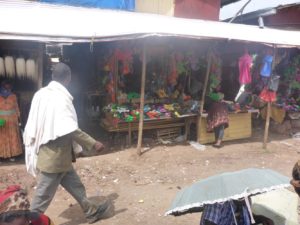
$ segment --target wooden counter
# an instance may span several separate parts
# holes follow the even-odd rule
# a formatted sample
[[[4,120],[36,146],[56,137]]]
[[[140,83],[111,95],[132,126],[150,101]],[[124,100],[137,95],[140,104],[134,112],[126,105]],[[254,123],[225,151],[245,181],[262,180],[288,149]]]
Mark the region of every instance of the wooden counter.
[[[246,113],[229,113],[229,127],[225,131],[224,137],[223,141],[242,139],[251,137],[252,133],[251,112]],[[185,138],[186,140],[189,134],[190,123],[197,123],[197,115],[193,114],[194,115],[188,115],[181,118],[173,118],[159,119],[145,120],[144,123],[143,130],[157,129],[161,129],[179,127],[185,127]],[[104,119],[101,121],[101,125],[106,131],[111,132],[128,132],[129,138],[129,143],[131,143],[131,138],[132,132],[138,130],[138,121],[132,122],[121,122],[114,126],[111,122]],[[215,140],[214,133],[210,133],[206,132],[206,128],[207,124],[206,121],[206,117],[202,117],[200,137],[200,143],[202,144],[213,143]]]
[[[229,116],[229,126],[225,131],[224,137],[223,141],[232,140],[247,138],[251,137],[252,133],[251,113],[230,113]],[[206,130],[207,125],[206,118],[202,116],[200,138],[200,143],[202,144],[211,143],[215,142],[215,137],[213,132],[209,134]]]

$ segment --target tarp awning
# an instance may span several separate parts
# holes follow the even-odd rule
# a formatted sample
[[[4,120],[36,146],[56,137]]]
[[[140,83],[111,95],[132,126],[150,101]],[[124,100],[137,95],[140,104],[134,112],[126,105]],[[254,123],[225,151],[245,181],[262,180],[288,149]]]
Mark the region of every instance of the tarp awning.
[[[300,46],[300,32],[272,29],[267,28],[261,29],[255,26],[209,21],[177,18],[158,15],[119,11],[115,10],[107,10],[45,4],[35,2],[13,1],[0,0],[0,13],[2,20],[0,20],[0,39],[30,40],[46,42],[79,42],[102,41],[141,38],[151,36],[175,36],[193,38],[199,39],[203,38],[222,39],[229,39],[274,44]]]

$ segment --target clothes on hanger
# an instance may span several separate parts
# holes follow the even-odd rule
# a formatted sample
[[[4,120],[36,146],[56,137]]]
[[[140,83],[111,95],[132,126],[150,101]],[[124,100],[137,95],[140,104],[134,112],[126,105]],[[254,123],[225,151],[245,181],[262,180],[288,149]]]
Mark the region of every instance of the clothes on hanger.
[[[261,76],[266,77],[270,77],[270,76],[272,72],[272,68],[273,56],[271,55],[266,55],[263,59],[263,63],[260,73]]]
[[[247,53],[246,53],[241,57],[239,59],[239,81],[241,85],[248,84],[252,82],[251,70],[252,62],[252,57]]]

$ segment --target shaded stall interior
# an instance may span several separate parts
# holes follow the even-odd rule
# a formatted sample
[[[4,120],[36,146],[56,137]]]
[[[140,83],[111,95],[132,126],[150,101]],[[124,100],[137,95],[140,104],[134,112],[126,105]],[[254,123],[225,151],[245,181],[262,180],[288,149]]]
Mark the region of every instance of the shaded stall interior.
[[[224,93],[226,101],[233,101],[239,89],[238,72],[238,59],[246,50],[255,57],[253,71],[260,69],[261,59],[266,50],[273,47],[266,45],[233,41],[200,40],[170,37],[157,37],[153,38],[107,42],[73,43],[60,43],[56,50],[50,47],[58,44],[23,41],[0,41],[0,58],[11,54],[15,59],[22,57],[26,60],[32,58],[36,63],[36,76],[34,80],[24,77],[15,76],[9,77],[5,73],[0,79],[10,79],[19,98],[23,124],[25,122],[33,93],[42,86],[47,85],[51,78],[51,66],[55,57],[66,63],[72,68],[72,81],[69,89],[74,98],[74,104],[78,113],[80,126],[85,129],[92,130],[96,137],[109,137],[114,136],[115,145],[128,145],[130,135],[133,140],[131,144],[137,141],[138,116],[131,115],[126,122],[126,117],[118,118],[106,110],[109,104],[114,104],[134,106],[139,109],[140,98],[142,63],[141,54],[143,45],[146,44],[147,50],[145,97],[145,106],[150,105],[186,104],[186,96],[195,103],[193,118],[187,123],[181,116],[176,116],[175,112],[168,118],[155,117],[148,127],[147,115],[144,123],[146,123],[144,140],[157,143],[158,137],[169,137],[173,140],[180,136],[184,136],[184,140],[197,140],[197,113],[199,108],[207,66],[207,53],[211,48],[222,62],[219,69],[221,72],[220,91]],[[285,67],[284,59],[288,60],[300,53],[298,48],[278,48],[278,61],[282,61],[275,70],[278,74],[284,73]],[[279,91],[279,95],[289,94],[297,98],[297,83],[293,82],[291,89],[289,79],[282,75]],[[253,84],[250,88],[253,94],[259,95],[259,89],[255,89],[257,74],[253,73]],[[252,115],[247,115],[249,128],[245,137],[251,135],[252,124],[251,119]],[[176,111],[181,115],[188,114],[179,106]],[[108,126],[103,126],[103,120],[109,118]],[[205,99],[207,103],[204,108],[208,107],[209,99]],[[175,66],[177,73],[173,74]],[[256,108],[263,109],[263,105]],[[202,130],[205,131],[205,122]],[[211,82],[212,71],[209,83]],[[162,88],[162,92],[157,91]]]

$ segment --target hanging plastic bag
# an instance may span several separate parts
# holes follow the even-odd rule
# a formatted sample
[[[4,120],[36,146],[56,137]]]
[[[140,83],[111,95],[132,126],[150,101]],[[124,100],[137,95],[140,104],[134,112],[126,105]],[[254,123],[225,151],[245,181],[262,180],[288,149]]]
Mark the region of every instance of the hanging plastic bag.
[[[272,75],[268,83],[268,89],[271,91],[277,92],[279,84],[280,78],[280,76],[278,75]]]

